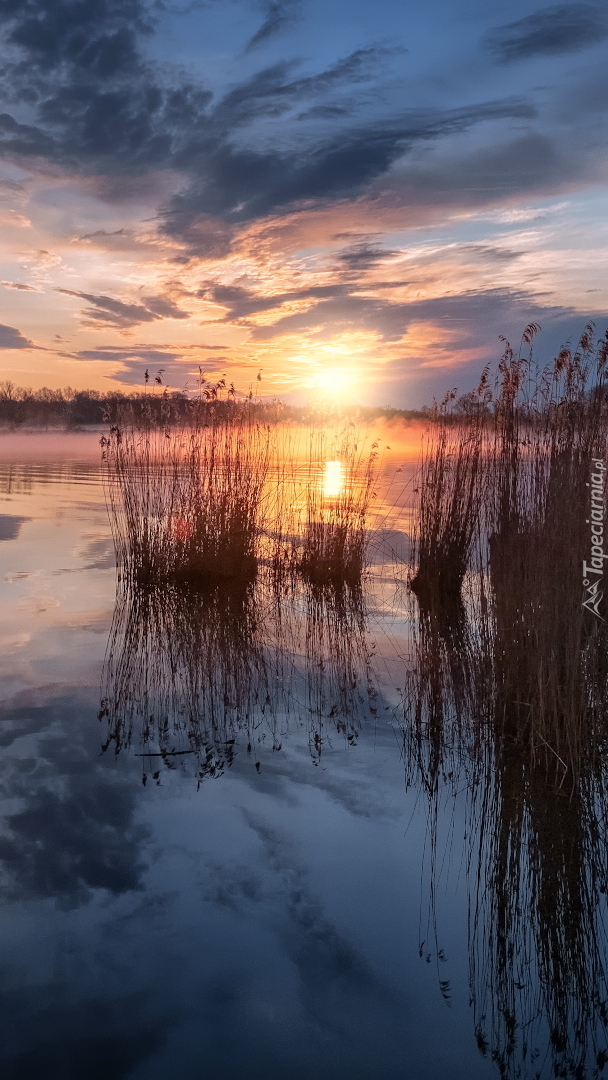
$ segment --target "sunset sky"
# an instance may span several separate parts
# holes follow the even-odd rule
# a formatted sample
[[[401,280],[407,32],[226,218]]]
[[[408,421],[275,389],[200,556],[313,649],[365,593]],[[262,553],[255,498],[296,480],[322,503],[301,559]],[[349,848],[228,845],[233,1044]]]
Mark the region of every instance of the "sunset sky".
[[[106,389],[142,387],[145,367],[172,388],[194,390],[199,367],[210,377],[224,373],[243,391],[252,384],[296,402],[316,394],[402,408],[415,407],[453,387],[471,389],[484,363],[500,356],[500,334],[517,343],[527,321],[541,323],[538,354],[547,357],[592,319],[602,333],[608,324],[608,11],[604,3],[567,3],[549,7],[511,0],[139,0],[0,0],[3,63],[0,126],[2,145],[0,376],[20,385]]]

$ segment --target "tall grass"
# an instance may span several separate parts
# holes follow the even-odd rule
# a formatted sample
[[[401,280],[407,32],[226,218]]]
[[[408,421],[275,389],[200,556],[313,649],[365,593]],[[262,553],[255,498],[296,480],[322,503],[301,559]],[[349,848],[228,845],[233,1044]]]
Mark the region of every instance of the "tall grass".
[[[358,585],[365,566],[368,515],[378,471],[378,442],[367,443],[364,432],[352,422],[337,428],[322,422],[311,425],[309,439],[308,474],[306,485],[306,513],[298,569],[310,583],[321,586],[329,583]]]
[[[219,581],[239,583],[251,580],[256,570],[256,540],[264,524],[264,493],[270,459],[272,429],[251,419],[246,407],[235,407],[232,415],[199,412],[188,426],[119,423],[112,428],[103,448],[104,477],[119,566],[122,574],[141,583],[182,582],[194,587],[208,587]]]
[[[471,558],[480,526],[484,494],[484,436],[487,428],[488,374],[486,369],[475,393],[472,413],[465,419],[454,415],[452,408],[456,394],[454,390],[432,411],[430,429],[423,451],[418,483],[418,515],[413,540],[413,561],[416,567],[410,586],[423,603],[441,599],[448,603],[458,596]]]
[[[165,582],[207,588],[221,582],[244,583],[253,579],[260,563],[272,563],[277,582],[299,573],[311,582],[358,585],[365,566],[367,518],[377,471],[377,443],[370,446],[364,429],[349,420],[346,424],[325,418],[299,425],[282,422],[279,409],[269,421],[261,424],[251,403],[210,402],[198,402],[185,426],[173,418],[159,425],[157,415],[129,414],[126,409],[102,440],[104,478],[120,573],[141,584]],[[327,486],[327,469],[336,469],[337,486]]]
[[[484,423],[478,529],[468,555],[466,587],[447,607],[440,590],[419,597],[418,629],[404,734],[411,767],[423,780],[431,798],[431,831],[437,829],[439,792],[465,786],[469,794],[469,847],[471,992],[478,1046],[492,1057],[504,1079],[531,1075],[576,1078],[595,1075],[608,1053],[608,982],[603,921],[608,878],[604,831],[608,808],[608,626],[601,608],[595,613],[584,606],[583,560],[590,561],[591,475],[607,450],[608,420],[605,378],[608,339],[595,344],[588,326],[574,351],[565,349],[543,370],[534,365],[531,354],[515,356],[508,345],[500,364],[490,412]],[[531,325],[524,334],[524,345],[531,346],[537,329]],[[476,430],[477,418],[460,421]],[[438,560],[451,552],[447,543]]]

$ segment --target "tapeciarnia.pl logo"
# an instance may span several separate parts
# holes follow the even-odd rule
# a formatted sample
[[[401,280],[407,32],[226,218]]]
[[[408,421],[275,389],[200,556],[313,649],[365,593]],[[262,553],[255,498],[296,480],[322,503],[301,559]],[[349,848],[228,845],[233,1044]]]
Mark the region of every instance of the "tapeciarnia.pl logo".
[[[598,618],[603,619],[599,609],[603,596],[601,589],[603,584],[604,560],[608,559],[608,553],[604,553],[603,547],[604,541],[604,499],[606,466],[601,459],[592,459],[593,472],[587,485],[590,489],[590,518],[585,520],[591,526],[591,555],[589,563],[583,559],[583,585],[585,589],[582,606],[595,614]]]

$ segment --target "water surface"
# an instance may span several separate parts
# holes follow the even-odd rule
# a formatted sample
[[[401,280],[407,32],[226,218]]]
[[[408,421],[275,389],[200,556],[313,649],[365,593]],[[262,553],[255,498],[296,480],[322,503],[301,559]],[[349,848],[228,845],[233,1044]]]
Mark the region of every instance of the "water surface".
[[[500,1070],[475,1036],[469,961],[471,880],[467,873],[467,792],[441,780],[431,797],[404,750],[403,694],[411,649],[411,612],[387,553],[401,545],[409,511],[407,490],[386,523],[386,543],[377,547],[364,610],[333,612],[326,600],[299,595],[282,605],[284,622],[277,631],[276,612],[256,601],[246,628],[208,606],[164,605],[161,614],[117,590],[113,548],[98,467],[96,435],[0,437],[0,666],[3,824],[0,846],[2,905],[0,1069],[4,1078],[165,1080],[168,1076],[233,1080],[378,1080],[494,1077]],[[533,1077],[548,1061],[549,1032],[545,1044],[519,1075]],[[192,727],[204,736],[193,754]]]

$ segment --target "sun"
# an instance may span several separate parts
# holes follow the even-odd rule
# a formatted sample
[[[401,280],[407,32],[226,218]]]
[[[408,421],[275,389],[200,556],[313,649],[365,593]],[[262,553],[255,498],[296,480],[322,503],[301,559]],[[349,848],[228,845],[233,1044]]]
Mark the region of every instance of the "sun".
[[[324,392],[331,393],[339,392],[351,386],[356,381],[356,376],[350,371],[340,368],[324,368],[315,379],[315,385]]]

